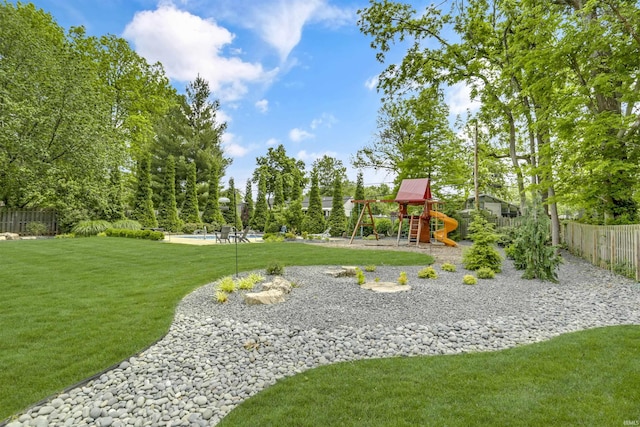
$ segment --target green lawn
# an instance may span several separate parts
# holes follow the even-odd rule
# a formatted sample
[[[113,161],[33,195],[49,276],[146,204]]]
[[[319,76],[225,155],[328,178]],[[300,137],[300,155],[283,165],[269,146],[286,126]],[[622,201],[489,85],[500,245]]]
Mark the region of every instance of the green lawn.
[[[545,342],[492,353],[479,353],[447,356],[377,359],[323,366],[283,380],[244,402],[223,419],[220,427],[239,426],[478,426],[608,426],[638,425],[640,421],[640,359],[637,354],[640,341],[640,326],[619,326],[567,334]]]
[[[235,245],[194,246],[116,238],[85,238],[6,242],[0,244],[0,420],[18,412],[41,399],[94,374],[136,353],[163,336],[171,323],[175,307],[181,298],[195,288],[235,271]],[[286,244],[243,244],[238,247],[240,270],[264,269],[271,260],[278,260],[287,265],[428,265],[431,261],[428,255],[416,253],[329,248],[321,245]]]

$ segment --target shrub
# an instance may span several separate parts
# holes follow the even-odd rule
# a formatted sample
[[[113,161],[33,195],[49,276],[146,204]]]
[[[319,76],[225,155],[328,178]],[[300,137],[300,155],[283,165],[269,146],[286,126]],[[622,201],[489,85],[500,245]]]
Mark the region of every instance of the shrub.
[[[164,239],[164,234],[159,231],[145,230],[141,230],[119,229],[110,228],[105,230],[105,234],[109,237],[117,237],[134,238],[141,239],[152,240],[156,241]]]
[[[376,218],[374,221],[376,226],[376,230],[379,234],[384,235],[390,235],[392,226],[391,220],[387,218]]]
[[[468,275],[470,274],[463,276],[463,283],[467,285],[476,285],[477,283],[477,278],[472,275]]]
[[[515,260],[516,254],[516,248],[515,244],[512,244],[504,248],[505,254],[508,259],[510,259]],[[520,269],[522,268],[518,268],[517,264],[516,267],[516,268]]]
[[[484,267],[489,268],[495,272],[501,272],[502,259],[498,251],[494,246],[498,238],[494,230],[494,224],[488,222],[481,213],[475,213],[474,218],[469,227],[470,235],[474,242],[472,246],[464,251],[463,256],[463,264],[466,269],[474,271]]]
[[[435,279],[437,278],[437,274],[434,268],[432,267],[425,267],[418,272],[418,277],[420,278],[427,279],[427,278],[431,279]]]
[[[294,240],[296,239],[296,234],[292,232],[286,232],[284,236],[285,239]]]
[[[364,267],[364,270],[368,272],[375,272],[376,270],[376,266],[374,265],[368,265]]]
[[[450,263],[444,263],[443,265],[442,263],[441,269],[444,271],[450,272],[454,272],[456,271],[456,267],[454,264]]]
[[[182,227],[181,231],[186,234],[193,234],[196,230],[200,230],[204,228],[204,223],[185,223]]]
[[[233,293],[236,289],[236,284],[234,280],[231,276],[227,276],[220,279],[216,290],[228,293]]]
[[[495,276],[495,272],[489,268],[485,267],[481,268],[476,271],[478,278],[483,279],[493,279]]]
[[[218,290],[215,294],[215,300],[219,303],[226,303],[228,300],[228,294],[225,292]]]
[[[37,221],[31,221],[33,222],[29,222],[26,226],[26,230],[30,235],[39,236],[46,234],[48,231],[48,229],[47,225],[41,222]]]
[[[359,268],[356,268],[356,277],[358,285],[361,285],[365,283],[366,282],[366,278],[363,271]]]
[[[517,237],[517,229],[514,227],[502,227],[497,230],[498,234],[498,238],[497,242],[498,246],[504,247],[505,248],[509,246],[514,242]]]
[[[285,238],[283,237],[285,236],[279,233],[264,233],[262,238],[264,242],[272,243],[276,243],[283,242]]]
[[[237,287],[242,290],[252,290],[256,284],[264,280],[264,277],[256,273],[252,273],[247,276],[239,280],[237,284]]]
[[[400,273],[400,274],[397,281],[399,285],[407,285],[408,281],[407,275],[404,271]]]
[[[379,277],[375,277],[374,280],[375,283],[380,282],[380,278]]]
[[[121,229],[138,230],[143,229],[141,225],[138,221],[126,219],[124,220],[119,220],[113,223],[111,227],[109,228],[117,229]]]
[[[283,275],[284,273],[284,265],[278,261],[271,261],[266,268],[266,274],[269,275]]]
[[[87,221],[82,221],[77,224],[73,227],[72,232],[77,236],[82,236],[86,237],[91,236],[96,236],[99,232],[104,232],[112,226],[108,221],[102,220],[89,220]]]
[[[518,230],[517,236],[512,249],[507,252],[514,257],[514,265],[517,269],[524,270],[523,278],[530,279],[536,278],[546,281],[558,283],[557,272],[561,259],[553,246],[549,245],[550,238],[549,233],[549,220],[539,200],[535,200],[532,205],[531,203],[525,212],[522,225]]]
[[[66,233],[64,234],[58,234],[54,237],[57,239],[61,239],[74,238],[76,237],[75,234],[71,233]]]

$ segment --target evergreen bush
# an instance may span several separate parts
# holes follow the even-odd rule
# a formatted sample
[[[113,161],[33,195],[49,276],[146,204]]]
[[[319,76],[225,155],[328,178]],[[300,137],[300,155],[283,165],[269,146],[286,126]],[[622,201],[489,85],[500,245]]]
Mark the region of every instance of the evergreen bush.
[[[330,228],[330,235],[336,237],[340,237],[347,231],[347,218],[345,213],[340,172],[339,171],[335,174],[332,198],[332,209],[327,224]]]
[[[472,221],[469,226],[470,237],[473,239],[473,245],[464,251],[463,256],[463,264],[466,269],[474,271],[484,267],[489,268],[495,272],[500,272],[502,264],[502,257],[495,247],[498,237],[497,233],[494,230],[494,224],[488,222],[484,216],[476,212]]]
[[[482,267],[484,268],[481,268],[476,271],[478,278],[483,279],[493,279],[495,276],[495,272],[491,269],[486,267]]]
[[[187,181],[185,191],[185,199],[180,214],[182,220],[186,223],[196,223],[200,222],[196,184],[196,167],[195,163],[188,163],[187,168]]]
[[[261,171],[259,177],[257,198],[254,211],[250,221],[250,225],[252,229],[259,231],[264,231],[265,226],[267,221],[268,213],[268,206],[266,198],[266,180],[265,171]]]
[[[133,210],[133,218],[137,220],[145,227],[156,228],[158,225],[153,204],[152,195],[150,168],[150,155],[145,155],[138,161],[137,178],[137,184]]]
[[[283,275],[284,273],[284,264],[283,264],[278,261],[272,261],[267,265],[266,270],[266,274],[271,275]]]
[[[477,278],[472,275],[468,274],[469,275],[464,275],[463,279],[463,283],[467,285],[476,285],[477,283]]]
[[[158,209],[158,225],[168,231],[174,232],[179,230],[181,225],[181,220],[179,219],[177,205],[175,190],[175,161],[173,156],[169,155],[166,160],[165,165],[163,185],[160,203]]]
[[[437,274],[434,268],[432,267],[425,267],[418,272],[418,276],[419,278],[430,279],[437,279]]]
[[[561,259],[554,247],[550,245],[550,221],[539,199],[535,199],[533,203],[529,205],[525,212],[522,224],[518,230],[516,238],[512,248],[507,252],[514,257],[514,265],[517,269],[524,270],[523,278],[530,279],[537,278],[544,281],[558,282],[557,272]]]
[[[308,233],[317,234],[325,231],[325,224],[324,213],[322,207],[322,200],[319,191],[317,173],[313,172],[311,180],[311,187],[309,197],[309,203],[307,212],[302,222],[302,231],[307,231]]]

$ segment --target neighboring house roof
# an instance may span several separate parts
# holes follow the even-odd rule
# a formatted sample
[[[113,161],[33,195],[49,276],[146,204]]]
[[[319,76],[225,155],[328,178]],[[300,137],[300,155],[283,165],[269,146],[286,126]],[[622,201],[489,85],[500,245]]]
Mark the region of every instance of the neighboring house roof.
[[[513,203],[509,202],[508,202],[490,194],[482,193],[477,196],[482,201],[487,201],[499,203],[503,203],[519,209],[519,206]],[[475,203],[475,196],[471,196],[467,198],[467,203],[470,202]]]
[[[322,206],[323,210],[331,210],[333,206],[333,197],[331,196],[326,196],[321,198],[322,200]],[[307,209],[309,204],[309,199],[307,196],[302,202],[302,206],[303,210]],[[349,196],[343,196],[343,206],[353,198]]]

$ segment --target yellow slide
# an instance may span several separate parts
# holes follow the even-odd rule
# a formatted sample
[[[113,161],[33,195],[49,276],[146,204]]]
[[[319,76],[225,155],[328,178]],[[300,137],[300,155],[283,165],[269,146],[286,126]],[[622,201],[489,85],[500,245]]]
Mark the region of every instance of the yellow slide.
[[[456,247],[458,243],[446,237],[448,233],[454,230],[458,227],[458,221],[440,212],[436,211],[429,211],[430,216],[436,218],[440,220],[444,223],[444,228],[438,229],[434,232],[435,239],[443,243],[448,246]]]

